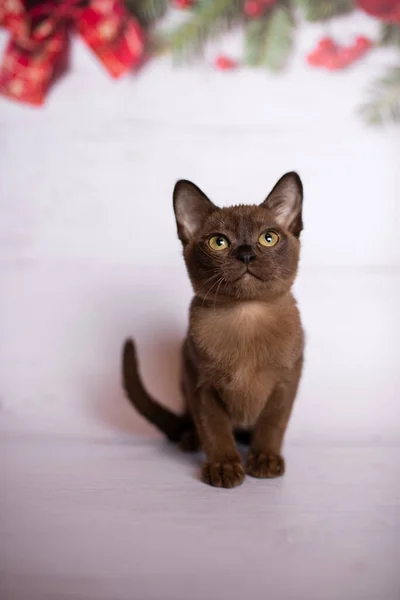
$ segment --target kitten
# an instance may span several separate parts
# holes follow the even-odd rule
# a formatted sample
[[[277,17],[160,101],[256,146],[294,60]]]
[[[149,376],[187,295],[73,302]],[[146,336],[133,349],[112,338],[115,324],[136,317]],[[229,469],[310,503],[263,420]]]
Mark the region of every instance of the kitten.
[[[129,399],[139,412],[166,434],[169,439],[188,449],[202,448],[207,458],[201,472],[203,481],[214,486],[230,488],[242,483],[245,473],[234,439],[250,444],[246,468],[248,475],[263,478],[277,477],[284,473],[284,460],[281,454],[281,447],[302,371],[304,339],[299,312],[291,292],[299,261],[303,190],[299,176],[291,171],[281,178],[262,205],[242,205],[219,209],[191,182],[182,180],[175,185],[173,199],[178,235],[183,245],[184,259],[194,292],[190,310],[189,331],[183,346],[181,386],[186,402],[186,413],[182,416],[177,416],[150,397],[143,386],[138,371],[134,346],[131,340],[126,341],[123,353],[123,372],[124,386]]]

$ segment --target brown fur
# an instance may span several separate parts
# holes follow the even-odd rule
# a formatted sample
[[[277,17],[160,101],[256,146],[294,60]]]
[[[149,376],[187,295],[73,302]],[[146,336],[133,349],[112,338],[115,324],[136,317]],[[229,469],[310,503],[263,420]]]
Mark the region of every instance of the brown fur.
[[[275,477],[283,474],[284,468],[281,447],[301,374],[303,358],[303,333],[299,313],[290,289],[296,276],[300,247],[299,237],[302,229],[302,184],[296,173],[287,173],[276,185],[266,200],[259,206],[244,206],[217,208],[193,183],[180,181],[174,189],[174,204],[179,236],[183,244],[185,261],[194,292],[190,310],[189,331],[183,347],[182,364],[182,388],[187,408],[185,415],[179,418],[148,395],[139,377],[133,342],[125,343],[123,362],[124,385],[129,398],[137,409],[175,441],[187,449],[195,449],[200,445],[207,457],[201,474],[204,481],[215,486],[232,487],[242,483],[245,473],[233,437],[250,443],[246,472],[255,477]],[[272,230],[279,235],[279,242],[273,247],[265,247],[258,240],[264,230]],[[221,251],[213,250],[208,242],[212,235],[224,235],[229,241],[229,247]]]

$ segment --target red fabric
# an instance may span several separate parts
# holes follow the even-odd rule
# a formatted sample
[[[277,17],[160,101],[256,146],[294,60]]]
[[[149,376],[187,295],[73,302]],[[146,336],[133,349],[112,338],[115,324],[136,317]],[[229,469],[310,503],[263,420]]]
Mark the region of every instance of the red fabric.
[[[143,55],[144,43],[142,31],[138,22],[127,14],[120,0],[53,0],[41,3],[28,10],[23,0],[4,0],[0,23],[9,29],[11,38],[6,48],[0,71],[0,93],[16,100],[35,105],[43,104],[46,93],[66,47],[68,32],[71,27],[75,28],[108,71],[112,77],[118,78],[137,64]]]

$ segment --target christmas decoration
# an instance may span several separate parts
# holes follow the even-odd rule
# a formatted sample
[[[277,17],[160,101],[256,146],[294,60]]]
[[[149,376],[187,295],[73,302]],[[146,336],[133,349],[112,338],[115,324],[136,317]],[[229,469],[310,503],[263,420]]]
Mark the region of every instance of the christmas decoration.
[[[258,17],[264,13],[267,8],[272,6],[276,4],[277,0],[246,0],[244,6],[244,13],[250,18]]]
[[[262,2],[259,1],[261,0],[247,0],[244,5],[244,11],[247,16],[251,18],[259,16],[263,13],[264,9]]]
[[[174,6],[177,8],[182,9],[186,9],[191,7],[193,3],[192,0],[174,0]]]
[[[125,4],[128,11],[139,20],[142,26],[149,28],[165,16],[171,3],[170,0],[125,0]]]
[[[394,22],[400,23],[400,0],[357,0],[357,5],[366,12],[373,16],[380,18],[385,21]]]
[[[41,105],[44,101],[46,93],[66,50],[68,32],[72,24],[87,44],[96,55],[112,77],[117,78],[138,63],[143,51],[143,42],[142,31],[137,21],[125,11],[124,6],[117,0],[94,0],[90,1],[74,0],[39,2],[16,0],[4,0],[3,24],[10,30],[11,38],[6,48],[0,71],[0,93],[14,99],[35,105]]]
[[[398,46],[400,49],[400,25],[390,24],[384,24],[381,30],[380,43],[384,46]]]
[[[323,67],[330,70],[334,70],[343,69],[351,65],[362,57],[373,45],[370,39],[365,36],[358,36],[353,44],[349,46],[340,46],[331,38],[323,38],[319,43],[316,49],[307,56],[308,63],[313,66],[318,67]]]
[[[360,107],[360,115],[369,123],[375,125],[391,121],[396,122],[400,122],[400,66],[398,67],[392,67],[385,76],[379,79],[372,84],[370,91],[370,100]]]
[[[144,50],[142,30],[146,30],[146,55],[154,57],[161,53],[170,53],[175,62],[188,62],[201,56],[210,41],[215,41],[234,28],[242,28],[244,32],[243,57],[237,61],[223,54],[215,56],[213,63],[215,69],[225,71],[240,66],[264,68],[274,73],[284,70],[292,54],[296,29],[304,20],[313,23],[327,24],[337,17],[359,10],[367,13],[380,21],[380,35],[374,42],[358,31],[354,32],[354,42],[347,46],[329,37],[322,38],[317,47],[303,58],[311,67],[331,71],[342,70],[354,65],[377,46],[392,46],[400,51],[400,0],[47,0],[0,0],[0,22],[11,31],[11,38],[0,71],[0,93],[35,104],[41,103],[61,61],[61,55],[66,50],[67,32],[74,28],[95,52],[113,76],[118,76],[139,62]],[[375,82],[361,113],[369,122],[400,121],[400,53],[399,65]],[[164,27],[162,21],[170,9],[180,9],[182,14],[177,25],[170,27],[168,19]]]
[[[238,63],[229,57],[224,55],[219,55],[221,56],[218,56],[215,62],[216,66],[219,70],[230,70],[236,67]]]
[[[340,47],[332,41],[331,47],[322,45],[318,50],[308,55],[307,60],[312,66],[317,66],[332,71],[344,69],[354,64],[363,57],[375,46],[380,44],[400,47],[400,26],[396,22],[397,8],[400,0],[225,0],[197,0],[186,20],[175,28],[165,34],[163,47],[165,51],[170,51],[175,61],[188,61],[202,54],[208,42],[216,38],[235,27],[240,26],[244,27],[244,55],[242,63],[253,67],[263,67],[272,72],[279,72],[285,68],[291,55],[297,22],[302,19],[312,22],[326,23],[333,18],[347,14],[357,9],[364,10],[379,17],[384,24],[378,44],[373,43],[361,33],[352,45],[345,47]],[[397,84],[391,83],[397,71],[392,71],[389,78],[385,78],[376,84],[370,103],[372,111],[379,95],[379,86],[382,85],[382,102],[392,108],[384,111],[377,108],[376,114],[394,120],[398,120],[396,104],[399,100],[397,93]],[[216,68],[221,69],[218,58],[215,62]],[[363,110],[363,116],[368,114]]]

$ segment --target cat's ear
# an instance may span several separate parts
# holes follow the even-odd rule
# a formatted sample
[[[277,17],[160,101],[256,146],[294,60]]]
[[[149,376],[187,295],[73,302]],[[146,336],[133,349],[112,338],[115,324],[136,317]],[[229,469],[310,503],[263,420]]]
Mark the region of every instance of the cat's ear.
[[[173,202],[178,232],[179,239],[185,244],[189,242],[204,222],[208,215],[218,209],[196,185],[189,181],[181,180],[176,183],[173,194]]]
[[[302,214],[303,192],[303,188],[301,180],[297,173],[293,172],[289,172],[284,175],[276,184],[266,199],[261,205],[273,213],[278,224],[298,237],[303,229]]]

